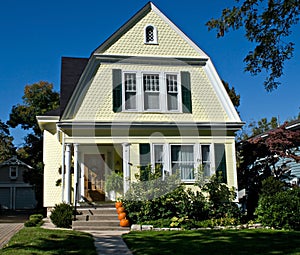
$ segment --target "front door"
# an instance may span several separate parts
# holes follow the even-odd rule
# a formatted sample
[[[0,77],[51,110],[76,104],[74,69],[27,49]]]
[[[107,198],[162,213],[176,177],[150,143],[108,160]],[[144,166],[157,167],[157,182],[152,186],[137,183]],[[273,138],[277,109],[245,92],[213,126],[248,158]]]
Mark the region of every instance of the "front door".
[[[84,180],[85,198],[92,202],[106,201],[105,200],[105,189],[104,185],[105,183],[105,155],[103,154],[86,154],[84,157],[85,166],[84,173]]]

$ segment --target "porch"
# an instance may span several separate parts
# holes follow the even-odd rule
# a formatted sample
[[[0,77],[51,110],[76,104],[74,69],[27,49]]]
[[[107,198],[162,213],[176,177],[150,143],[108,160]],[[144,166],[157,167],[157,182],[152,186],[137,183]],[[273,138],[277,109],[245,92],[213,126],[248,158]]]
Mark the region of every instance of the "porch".
[[[94,203],[106,201],[115,201],[117,197],[121,195],[128,190],[130,178],[130,164],[129,160],[130,148],[130,144],[126,143],[120,144],[77,144],[67,143],[63,145],[61,176],[61,181],[62,201],[71,204],[78,205],[86,203]],[[114,178],[114,176],[118,176],[122,186],[117,192],[106,185],[107,179],[109,182],[109,178]]]

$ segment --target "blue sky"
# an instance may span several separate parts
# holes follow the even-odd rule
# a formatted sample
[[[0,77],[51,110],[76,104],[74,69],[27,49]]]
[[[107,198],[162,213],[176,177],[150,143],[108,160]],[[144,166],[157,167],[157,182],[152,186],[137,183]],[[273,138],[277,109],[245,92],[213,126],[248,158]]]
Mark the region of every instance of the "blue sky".
[[[26,85],[43,80],[53,83],[55,90],[59,91],[61,56],[76,57],[89,57],[92,51],[96,48],[149,1],[144,0],[114,1],[88,0],[84,1],[70,0],[34,1],[36,0],[12,0],[0,2],[0,29],[1,33],[0,48],[0,85],[1,89],[0,118],[3,122],[8,120],[12,106],[22,102],[23,90]],[[243,31],[231,32],[223,38],[217,39],[213,31],[209,32],[205,24],[210,18],[219,16],[222,9],[233,4],[234,0],[188,0],[184,1],[154,0],[154,4],[168,17],[203,50],[210,56],[221,78],[233,86],[241,96],[241,105],[239,109],[242,120],[247,122],[265,117],[279,116],[281,122],[299,115],[299,102],[300,88],[299,84],[300,58],[300,35],[299,26],[291,38],[297,44],[293,59],[285,65],[284,74],[281,80],[282,86],[273,92],[266,92],[263,86],[264,76],[254,77],[244,71],[244,65],[243,60],[251,45],[243,36]],[[23,133],[19,131],[11,131],[15,138],[15,144],[20,145]]]

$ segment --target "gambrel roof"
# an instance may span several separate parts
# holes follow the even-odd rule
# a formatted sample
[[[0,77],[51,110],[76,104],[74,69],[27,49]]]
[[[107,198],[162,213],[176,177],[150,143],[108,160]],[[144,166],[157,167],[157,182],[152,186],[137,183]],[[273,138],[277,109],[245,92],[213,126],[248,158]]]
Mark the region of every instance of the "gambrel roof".
[[[103,69],[106,65],[113,64],[116,66],[119,64],[131,65],[135,69],[139,63],[142,67],[150,63],[163,63],[164,66],[181,63],[188,69],[188,67],[199,67],[198,83],[204,85],[201,89],[202,97],[198,102],[198,109],[206,116],[202,118],[197,117],[196,122],[206,123],[212,123],[209,121],[233,123],[236,127],[240,127],[242,123],[238,114],[233,105],[211,60],[207,54],[203,51],[151,2],[149,2],[104,42],[93,51],[89,59],[85,58],[62,58],[61,89],[61,98],[60,115],[57,115],[57,111],[49,115],[51,122],[77,121],[75,118],[79,116],[79,122],[88,121],[93,117],[96,122],[108,122],[115,121],[109,100],[111,100],[108,94],[104,97],[107,88],[111,86],[111,77],[107,77],[109,72],[103,73]],[[150,46],[145,44],[143,31],[149,24],[157,26],[159,44]],[[107,113],[105,119],[97,113],[100,109]],[[47,123],[47,116],[43,117],[38,117],[40,123]],[[194,122],[189,115],[185,120],[182,114],[180,120]],[[141,118],[138,121],[145,123],[146,119]],[[209,96],[214,103],[206,101]],[[124,120],[128,120],[126,115],[124,114]],[[213,114],[207,112],[209,108]],[[106,86],[103,91],[101,86]]]

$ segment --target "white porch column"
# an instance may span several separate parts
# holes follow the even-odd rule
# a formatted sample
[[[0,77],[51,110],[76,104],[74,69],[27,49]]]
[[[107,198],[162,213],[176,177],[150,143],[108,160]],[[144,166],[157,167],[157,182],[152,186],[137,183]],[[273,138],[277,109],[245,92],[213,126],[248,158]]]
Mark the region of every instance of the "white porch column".
[[[79,194],[79,170],[78,163],[79,165],[78,158],[78,144],[74,144],[74,198],[73,202],[74,206],[78,203],[79,199],[78,200]]]
[[[65,200],[65,161],[66,163],[65,156],[65,146],[64,141],[63,139],[62,150],[62,158],[61,173],[62,179],[61,177],[62,181],[62,202],[66,201]]]
[[[129,181],[130,175],[130,163],[129,165],[130,159],[130,144],[128,143],[124,143],[122,144],[123,150],[123,188],[124,194],[126,193],[129,188],[129,187],[130,179]]]
[[[71,200],[71,144],[66,144],[65,159],[66,172],[65,181],[65,202],[68,204],[70,204]]]
[[[80,178],[80,199],[79,201],[83,202],[84,200],[83,198],[85,197],[84,182],[84,166],[85,168],[84,164],[83,159],[81,159],[82,163],[81,161],[81,166],[80,170],[81,172],[79,180]]]

